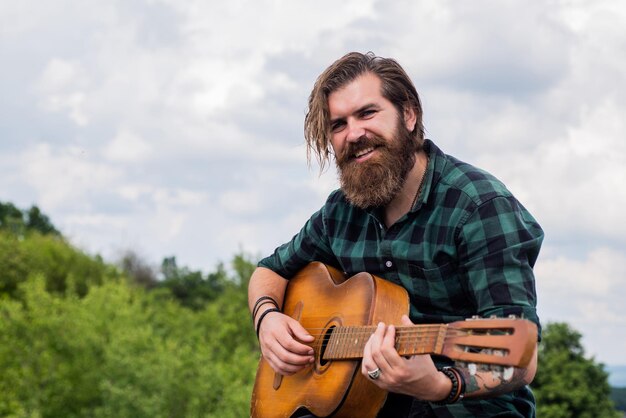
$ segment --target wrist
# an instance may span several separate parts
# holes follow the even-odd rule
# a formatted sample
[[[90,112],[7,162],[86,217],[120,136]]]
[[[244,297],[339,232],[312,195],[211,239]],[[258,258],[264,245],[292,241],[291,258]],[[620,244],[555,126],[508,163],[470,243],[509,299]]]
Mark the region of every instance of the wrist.
[[[428,401],[435,402],[439,402],[445,400],[449,395],[452,389],[452,382],[450,378],[440,370],[437,373],[437,377],[436,382],[433,386],[434,392],[432,396]]]
[[[266,295],[262,296],[257,299],[251,312],[253,321],[254,323],[256,320],[257,315],[262,307],[267,304],[272,304],[277,308],[279,307],[278,304],[275,299],[270,296]]]
[[[271,308],[261,311],[256,322],[256,330],[257,340],[259,337],[259,335],[261,324],[265,317],[269,314],[273,312],[277,312],[281,313],[279,309],[275,307],[271,307]]]
[[[465,389],[465,383],[462,375],[456,368],[452,367],[445,367],[439,373],[450,383],[446,385],[449,389],[445,397],[441,397],[433,403],[444,405],[442,404],[449,404],[454,403],[460,400],[464,397]]]

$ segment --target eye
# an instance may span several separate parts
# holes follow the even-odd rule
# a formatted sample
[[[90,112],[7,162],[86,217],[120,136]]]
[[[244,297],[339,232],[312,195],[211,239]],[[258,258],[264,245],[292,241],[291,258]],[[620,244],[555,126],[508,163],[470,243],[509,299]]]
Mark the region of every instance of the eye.
[[[360,117],[366,119],[372,117],[377,111],[374,109],[366,109],[361,112],[360,113]]]
[[[336,121],[331,124],[331,131],[333,132],[337,132],[341,130],[345,126],[345,122],[340,120],[338,121]]]

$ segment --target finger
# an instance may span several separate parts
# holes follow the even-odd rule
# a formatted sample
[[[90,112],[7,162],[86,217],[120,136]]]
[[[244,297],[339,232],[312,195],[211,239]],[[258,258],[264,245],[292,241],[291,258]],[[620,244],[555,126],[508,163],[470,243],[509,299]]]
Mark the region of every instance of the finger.
[[[298,322],[282,314],[278,315],[271,314],[265,321],[261,330],[262,340],[268,344],[275,340],[287,351],[296,354],[310,356],[309,361],[313,361],[313,357],[314,352],[313,348],[300,342],[294,338],[294,329],[303,336],[310,335],[307,339],[314,340],[314,337],[309,334]]]
[[[372,351],[372,356],[375,363],[382,369],[387,371],[391,369],[392,365],[389,361],[388,357],[390,357],[389,351],[391,346],[391,350],[396,351],[393,347],[394,342],[393,341],[395,333],[394,332],[394,328],[389,329],[390,327],[384,326],[380,335],[380,342],[377,348],[375,346]]]
[[[302,356],[305,356],[311,360],[313,359],[314,351],[312,347],[308,345],[304,344],[293,338],[292,334],[287,334],[278,336],[277,340],[282,347],[289,352]]]
[[[381,353],[383,357],[391,369],[397,368],[403,365],[402,359],[399,355],[396,349],[395,344],[396,330],[393,325],[388,325],[383,341],[381,345]]]
[[[370,347],[371,352],[372,354],[379,350],[380,345],[384,336],[385,329],[385,325],[381,321],[377,326],[373,333],[370,336],[367,343]]]
[[[413,326],[414,324],[407,315],[403,315],[401,319],[401,324],[404,326]],[[404,356],[405,360],[406,358],[407,360],[412,358],[412,356],[408,355],[409,356]]]
[[[395,353],[395,336],[396,334],[394,325],[390,325],[386,328],[384,337],[382,341],[381,348],[383,350],[387,351],[391,348]]]
[[[292,320],[289,322],[289,326],[294,337],[300,341],[305,342],[311,342],[315,339],[297,320]]]
[[[371,347],[372,340],[373,334],[369,339],[364,348],[363,353],[361,372],[367,377],[367,372],[376,369],[377,367],[373,360],[372,356]]]
[[[274,371],[282,375],[291,375],[296,373],[306,367],[302,365],[297,365],[286,363],[281,360],[271,352],[264,356],[264,357]]]
[[[295,340],[292,335],[287,321],[289,318],[281,314],[282,315],[271,315],[268,319],[263,329],[261,329],[260,339],[262,352],[274,370],[282,374],[290,374],[315,361],[313,348]]]
[[[371,344],[372,342],[372,350],[373,352],[379,349],[380,345],[381,344],[384,337],[386,331],[386,327],[384,323],[380,322],[380,324],[379,322],[375,331],[370,338]]]
[[[377,326],[375,331],[370,338],[370,345],[372,361],[375,365],[381,369],[385,367],[386,363],[381,353],[381,348],[384,338],[386,330],[386,327],[384,323],[380,322]]]
[[[302,369],[314,361],[314,357],[311,355],[303,355],[292,352],[282,346],[280,341],[276,339],[270,339],[263,347],[262,351],[264,356],[270,364],[273,369],[277,372],[284,375],[290,375]]]
[[[302,355],[292,352],[288,350],[284,347],[278,344],[270,351],[277,359],[276,361],[283,365],[300,366],[305,366],[311,363],[313,357],[309,355]]]

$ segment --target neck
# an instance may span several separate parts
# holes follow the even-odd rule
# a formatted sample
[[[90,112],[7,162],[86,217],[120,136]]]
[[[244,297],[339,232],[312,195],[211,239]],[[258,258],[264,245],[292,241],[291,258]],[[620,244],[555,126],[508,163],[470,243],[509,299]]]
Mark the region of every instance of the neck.
[[[397,326],[394,346],[400,356],[420,354],[442,354],[448,328],[447,324],[422,324],[424,325]],[[363,357],[364,348],[370,337],[376,331],[376,326],[360,326],[344,326],[336,327],[327,341],[323,356],[324,360],[359,359]]]
[[[428,160],[427,156],[424,151],[419,151],[416,156],[415,162],[412,168],[409,172],[402,188],[396,196],[385,208],[385,223],[388,228],[399,219],[411,210],[414,204],[419,197],[418,192],[427,168]]]

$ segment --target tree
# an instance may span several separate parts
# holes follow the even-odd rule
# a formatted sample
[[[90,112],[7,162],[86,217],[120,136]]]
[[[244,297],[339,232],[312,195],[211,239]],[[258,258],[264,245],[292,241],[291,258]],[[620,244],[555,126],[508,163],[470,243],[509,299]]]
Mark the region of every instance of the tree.
[[[593,358],[586,358],[581,342],[581,334],[571,328],[565,323],[551,323],[543,330],[543,338],[539,348],[539,364],[538,371],[532,385],[537,399],[537,416],[544,418],[617,418],[622,417],[615,409],[610,399],[610,387],[608,383],[608,374],[604,369],[603,365],[595,362]]]
[[[28,232],[36,232],[45,235],[51,235],[60,236],[60,233],[51,222],[48,216],[41,212],[39,208],[33,204],[29,210],[21,210],[9,202],[6,203],[0,202],[0,229],[8,231],[17,236],[21,236]]]
[[[27,230],[34,230],[39,232],[45,235],[49,234],[54,235],[60,235],[60,233],[54,226],[47,215],[43,214],[37,206],[33,205],[25,214],[25,223]]]
[[[16,235],[22,235],[24,228],[23,215],[21,210],[19,210],[16,206],[9,202],[6,203],[0,202],[0,229],[8,231]]]
[[[217,270],[204,276],[202,272],[197,270],[191,270],[186,267],[178,267],[175,256],[163,258],[161,269],[161,273],[164,279],[158,285],[159,288],[166,289],[184,306],[196,310],[204,308],[209,302],[214,300],[224,292],[228,285],[233,283],[232,279],[228,278],[223,266],[220,262],[217,267]]]
[[[119,263],[120,266],[133,283],[138,285],[147,289],[152,289],[158,285],[155,269],[145,261],[135,252],[131,250],[127,250],[123,255]]]
[[[233,266],[235,277],[227,277],[227,286],[222,293],[200,310],[187,309],[174,298],[165,299],[156,294],[156,289],[148,290],[116,277],[110,277],[102,283],[93,283],[85,295],[78,295],[70,286],[66,292],[51,292],[47,287],[45,272],[30,275],[19,284],[20,299],[0,298],[0,417],[84,417],[183,418],[187,417],[236,418],[247,416],[258,356],[258,347],[247,306],[245,288],[240,281],[254,266],[240,256]]]
[[[112,266],[106,265],[99,256],[93,257],[72,246],[60,236],[52,235],[43,235],[36,231],[23,235],[18,236],[11,232],[0,230],[0,296],[4,294],[15,298],[19,284],[25,281],[29,275],[40,274],[45,278],[46,288],[51,291],[64,292],[69,289],[76,292],[81,296],[86,294],[90,285],[102,283],[108,277],[116,274]]]

